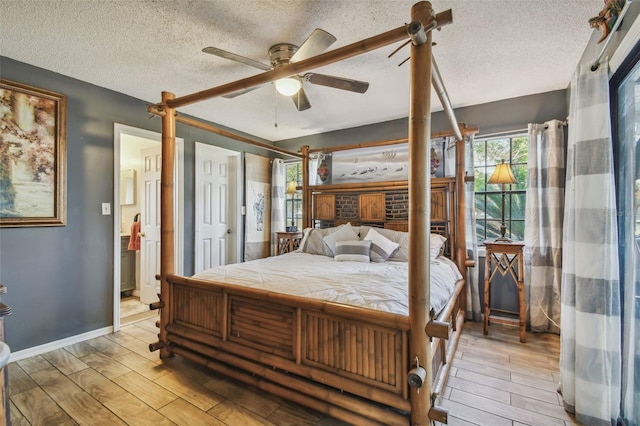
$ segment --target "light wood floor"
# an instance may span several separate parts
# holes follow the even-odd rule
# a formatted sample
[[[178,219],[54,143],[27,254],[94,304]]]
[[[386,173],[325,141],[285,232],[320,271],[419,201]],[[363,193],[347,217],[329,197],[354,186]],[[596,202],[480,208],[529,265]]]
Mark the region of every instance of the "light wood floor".
[[[518,328],[497,324],[489,325],[489,335],[483,336],[482,323],[466,322],[461,337],[441,404],[449,411],[449,425],[483,425],[492,426],[511,425],[515,426],[528,425],[536,426],[549,425],[580,425],[575,419],[564,410],[561,397],[556,391],[559,383],[559,335],[526,333],[526,343],[519,343]]]
[[[155,316],[157,313],[149,310],[149,305],[141,302],[138,296],[126,296],[121,298],[120,305],[120,317],[121,325],[123,326],[130,323]]]
[[[147,344],[156,340],[155,317],[124,326],[120,332],[73,345],[41,355],[9,364],[9,385],[12,425],[172,425],[339,425],[346,424],[327,416],[251,389],[203,369],[179,357],[159,361],[157,352],[149,353]],[[555,425],[576,424],[564,411],[555,390],[558,382],[558,335],[527,335],[527,343],[519,344],[516,329],[498,325],[491,325],[489,336],[483,336],[480,323],[466,323],[442,403],[449,411],[449,425]]]

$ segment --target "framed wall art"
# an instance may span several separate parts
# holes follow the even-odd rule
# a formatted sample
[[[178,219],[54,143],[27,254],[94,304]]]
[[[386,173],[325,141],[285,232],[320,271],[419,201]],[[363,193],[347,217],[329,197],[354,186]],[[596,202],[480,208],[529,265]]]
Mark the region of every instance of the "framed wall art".
[[[0,78],[0,227],[64,226],[66,219],[66,97],[60,94]]]
[[[332,164],[331,177],[331,183],[377,182],[382,181],[407,180],[408,176],[408,144],[401,144],[389,146],[360,148],[346,151],[341,151],[333,152],[331,160]]]

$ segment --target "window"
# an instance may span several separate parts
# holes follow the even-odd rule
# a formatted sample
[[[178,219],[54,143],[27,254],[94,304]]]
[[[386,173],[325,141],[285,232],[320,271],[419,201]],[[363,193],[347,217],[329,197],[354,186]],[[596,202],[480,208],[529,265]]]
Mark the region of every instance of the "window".
[[[483,244],[485,240],[492,240],[500,236],[500,227],[502,219],[502,190],[501,185],[486,183],[492,175],[496,165],[504,159],[506,163],[509,163],[517,183],[512,185],[505,185],[505,200],[504,213],[506,229],[506,237],[520,241],[524,240],[524,229],[528,148],[528,135],[518,135],[507,137],[475,140],[473,146],[474,151],[475,199],[476,229],[479,246]]]
[[[291,193],[288,190],[289,184],[293,181],[298,189],[302,186],[302,162],[287,163],[285,167],[286,173],[286,184],[287,192],[285,198],[285,213],[287,230],[292,229],[289,227],[294,227],[298,230],[302,230],[302,193],[299,189],[295,192]]]

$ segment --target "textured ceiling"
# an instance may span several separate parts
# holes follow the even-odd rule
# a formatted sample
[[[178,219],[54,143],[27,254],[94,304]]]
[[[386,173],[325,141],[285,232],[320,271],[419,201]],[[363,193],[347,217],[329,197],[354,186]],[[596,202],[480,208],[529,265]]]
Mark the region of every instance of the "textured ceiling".
[[[0,4],[0,55],[50,70],[153,103],[160,102],[161,91],[169,91],[179,97],[262,72],[249,66],[200,52],[204,47],[213,46],[268,64],[268,48],[275,43],[286,42],[300,45],[314,28],[322,28],[335,36],[338,40],[329,50],[346,45],[397,27],[410,20],[411,1],[335,1],[249,0],[217,1],[3,0]],[[603,0],[433,0],[435,12],[453,9],[453,23],[434,33],[434,54],[454,108],[566,88],[592,32],[586,21],[602,8]],[[216,98],[185,107],[182,112],[274,141],[404,117],[408,115],[408,64],[398,68],[398,63],[408,56],[408,46],[388,60],[388,55],[396,45],[318,69],[322,73],[370,82],[368,93],[359,94],[308,84],[304,88],[313,108],[298,113],[290,99],[277,95],[271,84],[232,99]],[[433,96],[434,110],[441,110],[438,99]]]

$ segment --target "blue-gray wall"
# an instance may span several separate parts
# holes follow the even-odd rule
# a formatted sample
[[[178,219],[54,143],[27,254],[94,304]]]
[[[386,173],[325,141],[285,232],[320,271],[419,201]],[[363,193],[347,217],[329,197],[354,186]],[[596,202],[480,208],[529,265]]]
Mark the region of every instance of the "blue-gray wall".
[[[479,133],[476,137],[492,134],[525,129],[529,123],[541,123],[553,119],[564,120],[568,114],[566,90],[555,91],[456,109],[455,114],[458,122],[479,127]],[[407,137],[408,133],[408,118],[403,118],[387,122],[290,139],[276,142],[277,146],[291,150],[298,150],[300,146],[307,145],[313,148],[347,145],[364,142],[379,141]],[[446,131],[452,129],[443,111],[437,111],[432,114],[432,133]]]
[[[113,289],[114,217],[101,215],[101,202],[113,202],[114,184],[113,122],[158,132],[162,129],[160,118],[150,119],[145,106],[160,99],[144,101],[0,56],[0,77],[67,95],[67,224],[61,227],[0,228],[0,282],[9,288],[2,301],[13,308],[13,314],[5,319],[6,340],[13,352],[113,325]],[[193,201],[195,141],[212,144],[229,149],[269,156],[269,152],[178,123],[175,133],[185,141],[185,274],[193,273],[194,214],[191,208]]]

